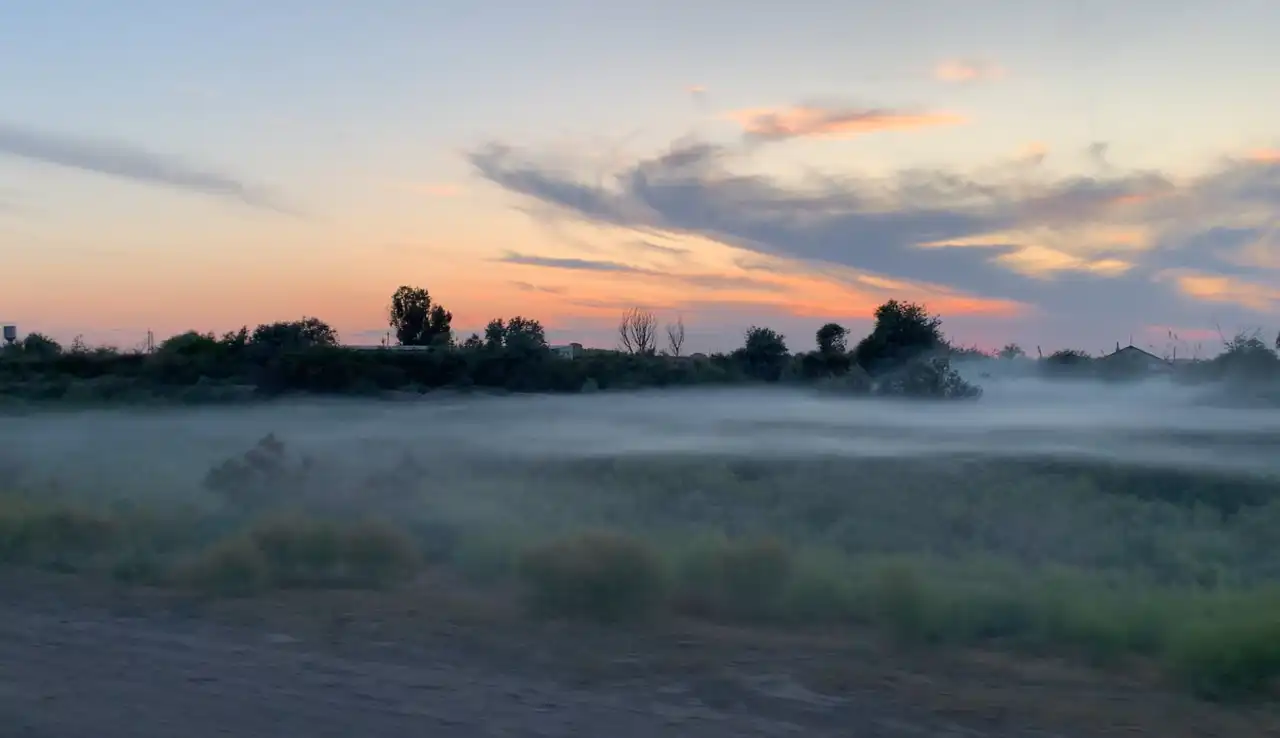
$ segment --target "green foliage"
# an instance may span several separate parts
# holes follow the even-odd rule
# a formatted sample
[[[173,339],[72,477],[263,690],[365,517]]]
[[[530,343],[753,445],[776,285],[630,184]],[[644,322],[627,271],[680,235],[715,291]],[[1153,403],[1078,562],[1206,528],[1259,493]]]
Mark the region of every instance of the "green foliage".
[[[1218,622],[1194,622],[1184,627],[1177,633],[1169,650],[1169,659],[1173,672],[1200,695],[1213,699],[1225,699],[1272,692],[1280,677],[1280,612],[1271,608],[1251,608],[1227,616]]]
[[[1016,343],[1008,343],[997,352],[997,358],[1004,360],[1009,361],[1025,358],[1026,353],[1022,347]]]
[[[271,583],[284,587],[362,586],[379,587],[404,579],[415,571],[420,561],[416,545],[405,533],[383,523],[367,522],[346,525],[300,516],[270,518],[254,525],[246,535],[266,562]]]
[[[874,314],[875,321],[872,333],[859,342],[854,352],[857,362],[873,375],[893,370],[922,355],[946,348],[947,343],[941,331],[941,319],[928,313],[923,305],[895,300],[890,300],[877,308]]]
[[[827,323],[818,329],[816,333],[816,341],[819,353],[825,356],[847,353],[847,329],[837,323]]]
[[[787,363],[789,355],[784,337],[779,333],[769,328],[753,326],[746,331],[744,346],[733,353],[733,358],[741,364],[747,376],[768,382],[777,382]]]
[[[588,618],[608,622],[640,617],[652,612],[665,598],[667,581],[661,560],[649,546],[628,536],[609,532],[591,532],[559,540],[533,548],[524,554],[519,563],[519,572],[534,612],[550,615]]]
[[[19,345],[24,356],[40,359],[47,359],[59,356],[63,351],[62,346],[51,338],[39,333],[30,333],[23,338]]]
[[[427,290],[419,287],[400,286],[393,295],[389,311],[389,324],[395,333],[398,344],[408,346],[447,346],[452,344],[452,314],[441,305],[433,302]]]
[[[320,347],[333,347],[339,345],[339,338],[337,332],[325,322],[315,317],[304,317],[298,320],[259,325],[248,337],[248,346],[264,355],[272,355],[287,351],[294,351]]]
[[[210,595],[240,597],[256,595],[270,587],[271,574],[269,562],[262,552],[251,540],[239,538],[219,542],[176,568],[172,579],[180,584]]]
[[[884,396],[925,399],[975,399],[981,396],[983,389],[964,380],[950,364],[950,359],[944,355],[913,360],[880,379],[874,390],[877,394]]]
[[[681,569],[680,589],[677,600],[687,613],[709,617],[754,620],[777,618],[781,615],[793,570],[793,552],[774,536],[740,540],[714,539],[709,543],[693,548],[686,556]]]

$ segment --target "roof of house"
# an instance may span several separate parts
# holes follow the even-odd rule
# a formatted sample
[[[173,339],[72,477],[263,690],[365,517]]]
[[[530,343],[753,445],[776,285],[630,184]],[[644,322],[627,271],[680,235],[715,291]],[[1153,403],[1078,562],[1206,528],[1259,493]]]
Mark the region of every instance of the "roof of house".
[[[1160,362],[1166,362],[1167,360],[1131,344],[1131,345],[1123,347],[1105,356],[1101,357],[1102,360],[1124,355],[1130,356],[1137,355],[1141,355]]]

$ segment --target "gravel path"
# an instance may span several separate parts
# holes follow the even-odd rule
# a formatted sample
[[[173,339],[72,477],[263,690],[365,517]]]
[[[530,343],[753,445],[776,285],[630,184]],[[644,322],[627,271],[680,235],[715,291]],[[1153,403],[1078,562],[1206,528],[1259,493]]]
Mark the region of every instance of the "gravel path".
[[[512,619],[463,624],[437,600],[361,593],[283,596],[270,600],[183,606],[170,600],[89,592],[72,578],[33,579],[0,574],[0,737],[125,738],[234,736],[240,738],[428,736],[443,738],[565,736],[743,738],[773,736],[868,738],[1094,738],[1145,734],[1173,738],[1220,735],[1235,738],[1280,735],[1280,717],[1269,711],[1222,710],[1173,694],[1051,666],[1018,665],[1015,672],[976,665],[906,665],[894,656],[859,659],[833,645],[806,647],[704,633],[696,642],[661,635],[586,628],[536,629]],[[804,671],[827,674],[821,695],[805,686]],[[345,625],[335,631],[334,612]]]
[[[185,619],[155,616],[126,618],[95,613],[54,613],[11,606],[0,609],[0,720],[4,735],[46,738],[120,738],[234,736],[238,738],[305,736],[595,736],[650,738],[657,736],[849,736],[946,735],[911,728],[896,721],[861,720],[857,727],[836,719],[834,703],[805,719],[804,710],[793,710],[790,720],[742,705],[717,709],[685,696],[679,688],[580,689],[474,667],[451,659],[448,651],[421,663],[340,656],[324,648],[312,649],[286,635],[256,633]]]

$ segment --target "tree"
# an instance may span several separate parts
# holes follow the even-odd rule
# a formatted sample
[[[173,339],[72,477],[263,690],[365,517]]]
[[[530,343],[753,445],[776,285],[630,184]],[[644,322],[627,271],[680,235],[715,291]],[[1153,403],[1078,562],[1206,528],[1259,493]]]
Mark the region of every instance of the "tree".
[[[55,340],[41,333],[29,333],[19,343],[24,354],[39,358],[51,358],[60,355],[63,351],[62,346]]]
[[[314,317],[304,317],[295,321],[284,321],[260,325],[254,329],[248,340],[249,345],[262,349],[279,350],[293,350],[324,346],[336,346],[339,342],[338,333],[324,321]]]
[[[777,381],[781,375],[782,371],[788,360],[789,354],[783,335],[769,328],[753,326],[746,331],[744,346],[734,352],[734,357],[742,363],[748,375],[767,381]]]
[[[895,368],[915,358],[947,346],[946,340],[941,331],[941,320],[938,316],[930,315],[922,305],[890,299],[875,310],[875,323],[872,333],[862,340],[855,349],[857,362],[874,374]]]
[[[491,349],[500,349],[505,345],[506,327],[505,321],[499,317],[490,321],[487,325],[484,332],[484,345]]]
[[[388,312],[390,326],[395,332],[397,343],[406,346],[449,346],[452,342],[451,322],[453,315],[438,304],[434,303],[427,290],[419,287],[400,286],[393,295]]]
[[[633,307],[625,312],[618,328],[621,349],[630,354],[651,355],[656,352],[657,326],[657,317],[653,312],[637,307]]]
[[[671,355],[677,357],[681,356],[681,352],[685,341],[685,328],[682,317],[678,315],[676,321],[666,325],[666,329],[668,348]]]
[[[1024,358],[1026,355],[1024,350],[1016,343],[1009,343],[999,350],[997,357],[1003,360],[1012,360]]]
[[[534,353],[546,350],[548,346],[544,329],[539,320],[516,316],[505,321],[500,318],[491,320],[486,326],[483,340],[478,336],[473,336],[476,345],[481,345],[490,349],[503,349],[523,353]]]
[[[828,323],[819,328],[816,334],[816,340],[819,352],[824,355],[828,356],[847,352],[847,329],[836,323]]]
[[[180,356],[189,358],[202,355],[206,355],[219,349],[221,345],[213,333],[201,333],[195,330],[191,330],[172,336],[162,342],[156,352],[162,356]]]

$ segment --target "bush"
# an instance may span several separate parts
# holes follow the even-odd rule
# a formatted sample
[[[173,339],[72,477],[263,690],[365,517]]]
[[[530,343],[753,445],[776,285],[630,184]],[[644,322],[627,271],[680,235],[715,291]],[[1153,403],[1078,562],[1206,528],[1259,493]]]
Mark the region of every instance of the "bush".
[[[174,578],[177,582],[208,594],[223,596],[249,596],[260,593],[271,585],[271,573],[268,561],[259,548],[249,538],[237,538],[216,544],[176,569]]]
[[[267,563],[272,583],[284,587],[315,587],[338,586],[379,587],[410,576],[420,563],[416,546],[403,532],[382,523],[368,522],[345,526],[325,521],[296,517],[273,519],[254,525],[246,535]]]
[[[541,614],[588,618],[604,622],[614,622],[650,614],[664,600],[666,580],[661,562],[657,555],[642,542],[624,535],[606,532],[592,532],[536,547],[526,552],[519,561],[519,572],[532,608]]]
[[[29,505],[17,500],[5,500],[0,510],[0,561],[46,566],[65,570],[76,569],[109,552],[117,543],[120,536],[119,525],[112,518],[91,511],[67,507],[49,507]]]
[[[768,619],[780,616],[791,577],[793,564],[791,551],[774,537],[738,541],[722,540],[694,551],[682,567],[681,589],[678,600],[682,608],[693,614],[717,617],[752,619]]]
[[[1169,662],[1173,673],[1198,694],[1209,699],[1224,699],[1256,694],[1273,693],[1280,677],[1280,614],[1273,609],[1268,609],[1237,614],[1233,621],[1192,624],[1176,634],[1169,653]]]

